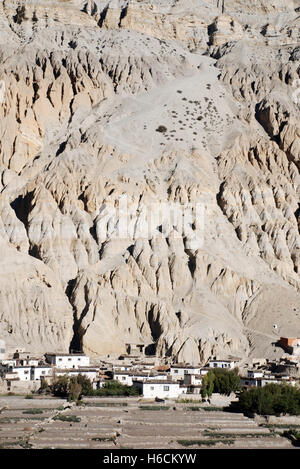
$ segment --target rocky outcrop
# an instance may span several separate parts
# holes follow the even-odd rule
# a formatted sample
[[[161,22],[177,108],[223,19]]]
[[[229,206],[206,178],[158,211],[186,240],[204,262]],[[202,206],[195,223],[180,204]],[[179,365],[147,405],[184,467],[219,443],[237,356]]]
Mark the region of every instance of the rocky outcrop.
[[[297,306],[299,299],[299,118],[298,85],[299,13],[294,2],[241,2],[237,0],[133,1],[74,0],[49,2],[3,2],[0,8],[1,37],[0,42],[0,245],[2,256],[0,291],[1,312],[0,333],[9,345],[21,345],[34,351],[81,349],[94,356],[123,353],[127,342],[144,342],[149,352],[191,363],[203,363],[211,356],[273,356],[277,335],[300,335]],[[180,209],[186,219],[171,214],[162,208]]]
[[[218,46],[233,41],[237,41],[241,40],[244,36],[243,28],[235,19],[229,16],[225,15],[221,15],[216,18],[213,23],[209,26],[208,30],[210,37],[210,45],[214,46]]]

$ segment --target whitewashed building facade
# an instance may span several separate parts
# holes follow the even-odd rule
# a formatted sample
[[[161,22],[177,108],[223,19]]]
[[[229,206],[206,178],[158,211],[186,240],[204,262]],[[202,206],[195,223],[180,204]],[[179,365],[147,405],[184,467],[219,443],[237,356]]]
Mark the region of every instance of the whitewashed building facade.
[[[82,353],[70,354],[64,353],[58,354],[60,353],[46,353],[45,356],[47,363],[54,366],[58,368],[66,369],[82,367],[88,367],[90,363],[89,357]]]
[[[178,398],[184,391],[180,386],[179,382],[177,382],[166,380],[161,381],[157,380],[148,380],[144,381],[138,380],[133,380],[133,385],[139,388],[140,391],[144,398],[154,399],[157,398]]]

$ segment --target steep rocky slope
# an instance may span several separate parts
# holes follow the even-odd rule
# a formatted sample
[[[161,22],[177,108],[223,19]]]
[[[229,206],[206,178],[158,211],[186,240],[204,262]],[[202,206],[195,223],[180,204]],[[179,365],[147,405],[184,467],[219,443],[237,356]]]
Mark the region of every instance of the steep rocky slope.
[[[127,342],[141,341],[147,345],[147,351],[191,362],[203,362],[210,356],[272,356],[283,352],[271,345],[283,334],[299,336],[300,238],[299,234],[300,80],[300,1],[253,0],[246,3],[238,0],[118,0],[21,1],[5,0],[0,5],[0,242],[1,256],[0,291],[0,335],[11,345],[21,345],[33,351],[81,349],[92,355],[123,353]],[[180,222],[163,216],[146,236],[140,231],[148,211],[163,206],[200,207],[202,216],[181,234]],[[120,226],[114,214],[123,199],[127,201],[131,212],[130,231],[120,233]]]

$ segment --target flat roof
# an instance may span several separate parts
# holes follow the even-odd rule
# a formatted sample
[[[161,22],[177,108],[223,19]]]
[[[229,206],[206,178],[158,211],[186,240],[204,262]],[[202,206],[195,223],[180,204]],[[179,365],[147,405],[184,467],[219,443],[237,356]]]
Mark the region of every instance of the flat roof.
[[[150,366],[154,365],[155,367],[155,362],[137,362],[139,363],[134,363],[131,365],[136,366]]]
[[[119,375],[136,376],[141,376],[145,377],[150,376],[162,376],[165,374],[162,372],[155,374],[152,373],[150,375],[149,372],[145,371],[146,372],[139,371],[135,372],[131,370],[132,371],[114,371],[113,374],[115,375]]]
[[[27,369],[27,368],[31,369],[33,367],[30,365],[21,366],[23,365],[17,365],[12,367],[15,369],[16,368],[20,369],[18,368],[23,369]]]
[[[140,358],[140,356],[139,355],[127,354],[123,354],[119,356],[122,357],[124,359],[126,358],[131,359],[131,360]],[[122,361],[121,357],[119,360],[120,361]]]
[[[211,359],[206,363],[222,363],[227,362],[225,363],[230,363],[238,361],[239,360],[233,359],[223,359],[225,360],[219,359]]]
[[[274,378],[264,376],[262,377],[256,377],[258,378],[250,377],[243,377],[240,379],[247,380],[255,380],[259,381],[263,380],[274,381],[280,381],[283,379],[280,377],[272,377]]]
[[[52,369],[51,365],[39,365],[37,366],[33,366],[33,368],[36,368],[34,369],[39,368],[48,368]]]
[[[55,372],[75,372],[79,373],[84,372],[99,372],[99,370],[95,368],[66,368],[68,369],[60,368],[55,368]]]
[[[172,364],[170,367],[171,369],[174,368],[191,369],[200,369],[201,367],[201,365],[194,365],[196,366],[190,365],[180,365]]]
[[[14,360],[42,360],[42,356],[41,358],[33,357],[26,357],[24,358],[17,358]]]
[[[24,369],[31,368],[29,369],[34,368],[34,369],[39,368],[52,368],[50,364],[49,366],[48,364],[46,365],[36,365],[38,366],[32,365],[17,365],[13,366],[13,368]]]
[[[45,355],[50,356],[88,356],[83,353],[45,353]]]
[[[174,381],[166,380],[153,380],[141,381],[137,379],[132,381],[138,382],[144,384],[164,384],[164,385],[168,384],[175,385],[179,386],[179,383]]]

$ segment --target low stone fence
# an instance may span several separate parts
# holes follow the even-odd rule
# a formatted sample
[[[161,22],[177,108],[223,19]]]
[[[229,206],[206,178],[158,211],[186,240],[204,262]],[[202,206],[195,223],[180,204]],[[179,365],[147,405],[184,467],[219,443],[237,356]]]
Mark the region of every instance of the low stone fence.
[[[300,416],[282,416],[278,417],[274,416],[265,416],[255,415],[254,420],[259,424],[280,425],[299,425],[300,427]]]

